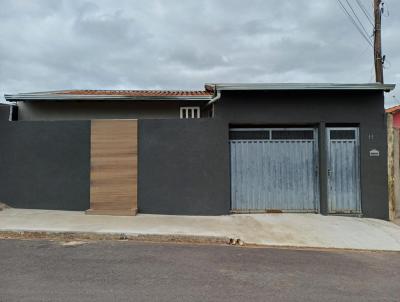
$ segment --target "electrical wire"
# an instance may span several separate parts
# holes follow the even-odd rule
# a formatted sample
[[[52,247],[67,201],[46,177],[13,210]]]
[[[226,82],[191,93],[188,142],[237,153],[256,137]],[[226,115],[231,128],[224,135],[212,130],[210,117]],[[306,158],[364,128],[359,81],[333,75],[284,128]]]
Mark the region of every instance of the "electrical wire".
[[[372,48],[373,46],[372,42],[371,40],[367,33],[364,32],[357,23],[349,12],[345,7],[341,1],[342,0],[337,0],[337,1],[341,7],[343,11],[348,17],[353,24],[359,32],[361,35]]]
[[[357,15],[351,4],[350,4],[348,0],[345,0],[351,10],[353,14],[357,20],[359,24],[363,30],[365,34],[365,35],[369,37],[370,34],[368,32],[363,25],[361,21]]]
[[[356,17],[361,25],[363,27],[360,27],[360,26],[342,2],[341,0],[337,0],[345,14],[349,17],[350,20],[362,36],[367,40],[368,44],[372,44],[372,42],[367,31],[366,31],[361,22],[357,16]],[[356,15],[354,11],[351,6],[347,0],[345,0],[352,10],[355,15]]]
[[[366,8],[360,0],[356,0],[357,3],[360,8],[366,17],[370,24],[374,27],[373,19],[372,16],[371,16]]]

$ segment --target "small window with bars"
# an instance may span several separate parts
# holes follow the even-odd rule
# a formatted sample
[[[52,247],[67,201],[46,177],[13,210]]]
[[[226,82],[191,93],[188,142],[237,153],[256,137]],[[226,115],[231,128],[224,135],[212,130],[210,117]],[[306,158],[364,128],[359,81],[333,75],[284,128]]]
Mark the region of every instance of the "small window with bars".
[[[276,129],[270,128],[272,129],[231,129],[228,137],[232,140],[314,140],[314,130],[302,129]]]
[[[333,140],[355,140],[356,138],[356,131],[354,130],[330,130],[330,139]]]
[[[272,130],[272,139],[275,140],[313,140],[314,138],[314,131],[312,130]]]
[[[200,108],[198,107],[180,107],[180,118],[182,119],[199,118],[200,118]]]
[[[253,131],[249,130],[251,131],[230,131],[229,136],[230,140],[269,140],[270,138],[270,132],[265,130]]]

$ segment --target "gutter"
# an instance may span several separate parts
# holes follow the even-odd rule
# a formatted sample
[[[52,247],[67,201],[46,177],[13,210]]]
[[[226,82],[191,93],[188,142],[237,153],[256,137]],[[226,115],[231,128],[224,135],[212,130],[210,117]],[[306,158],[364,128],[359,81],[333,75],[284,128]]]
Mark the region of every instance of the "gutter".
[[[24,94],[17,94],[15,95],[3,95],[7,101],[37,101],[35,100],[43,101],[76,100],[93,100],[97,101],[108,100],[126,100],[149,101],[188,101],[209,101],[211,96],[128,96],[106,95],[58,95]]]
[[[336,90],[341,91],[382,91],[389,92],[395,88],[395,84],[368,83],[362,84],[351,84],[329,83],[216,83],[214,84],[205,84],[206,88],[210,89],[225,91],[248,90],[277,91],[307,91],[332,91]]]

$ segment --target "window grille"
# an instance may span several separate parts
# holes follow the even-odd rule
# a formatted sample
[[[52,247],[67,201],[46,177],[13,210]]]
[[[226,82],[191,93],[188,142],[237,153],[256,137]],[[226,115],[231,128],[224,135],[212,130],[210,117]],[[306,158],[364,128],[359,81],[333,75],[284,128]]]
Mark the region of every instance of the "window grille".
[[[180,110],[180,118],[182,119],[199,118],[200,118],[200,108],[198,107],[181,107]]]

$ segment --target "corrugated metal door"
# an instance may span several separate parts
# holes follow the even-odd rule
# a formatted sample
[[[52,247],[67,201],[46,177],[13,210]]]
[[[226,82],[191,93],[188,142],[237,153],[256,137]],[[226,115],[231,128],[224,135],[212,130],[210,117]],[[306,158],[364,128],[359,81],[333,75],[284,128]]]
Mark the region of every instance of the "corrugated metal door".
[[[231,199],[233,212],[267,212],[276,210],[286,212],[318,212],[319,202],[317,154],[317,141],[316,130],[308,128],[268,129],[263,128],[253,129],[231,129],[230,136],[231,164]]]
[[[329,213],[336,214],[357,214],[361,213],[360,183],[359,158],[359,139],[358,128],[327,128],[328,150],[328,201]]]

